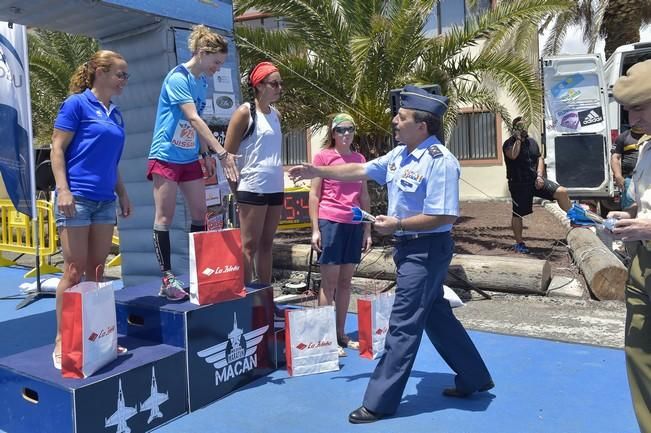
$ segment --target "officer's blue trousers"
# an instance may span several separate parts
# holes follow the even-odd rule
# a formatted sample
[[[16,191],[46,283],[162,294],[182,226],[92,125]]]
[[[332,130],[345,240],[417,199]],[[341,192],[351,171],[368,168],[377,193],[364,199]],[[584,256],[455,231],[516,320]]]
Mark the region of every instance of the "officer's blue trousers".
[[[444,299],[442,285],[445,279],[452,256],[454,243],[449,232],[396,243],[394,258],[397,268],[397,285],[395,301],[390,319],[384,354],[373,373],[366,391],[363,404],[369,410],[380,415],[389,415],[395,412],[399,404],[419,347],[424,330],[442,358],[456,374],[455,385],[461,392],[472,392],[489,383],[491,377],[479,353],[464,328],[454,315],[448,301]]]

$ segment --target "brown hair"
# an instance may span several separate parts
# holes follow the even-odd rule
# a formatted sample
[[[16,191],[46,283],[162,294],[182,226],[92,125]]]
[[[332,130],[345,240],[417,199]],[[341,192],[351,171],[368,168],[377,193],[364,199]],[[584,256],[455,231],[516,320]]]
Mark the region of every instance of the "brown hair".
[[[203,25],[197,25],[192,27],[192,31],[188,39],[188,47],[192,53],[194,55],[201,51],[203,51],[209,54],[220,53],[228,53],[228,45],[226,39],[222,36],[212,31],[207,27]]]
[[[73,75],[70,81],[69,88],[70,93],[80,93],[93,86],[97,69],[101,68],[103,70],[108,72],[116,60],[124,60],[124,58],[118,53],[108,50],[100,50],[93,54],[88,61],[78,66]]]

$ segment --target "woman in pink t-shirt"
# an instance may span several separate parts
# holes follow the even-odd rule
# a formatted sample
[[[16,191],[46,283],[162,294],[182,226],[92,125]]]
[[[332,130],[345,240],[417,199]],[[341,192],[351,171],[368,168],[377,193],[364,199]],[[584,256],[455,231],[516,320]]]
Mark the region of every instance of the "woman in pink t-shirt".
[[[344,348],[359,349],[359,343],[352,340],[343,332],[351,294],[351,282],[355,267],[360,262],[362,250],[367,251],[371,246],[371,225],[352,222],[352,207],[360,207],[368,212],[370,204],[366,181],[353,181],[347,182],[328,179],[314,178],[311,184],[309,208],[312,225],[312,247],[321,253],[319,259],[321,278],[321,288],[319,296],[319,305],[331,305],[335,300],[337,336],[340,356],[346,356]],[[324,149],[315,155],[312,163],[317,166],[337,165],[347,163],[365,163],[364,156],[352,150],[351,146],[355,132],[355,122],[349,114],[340,113],[335,115],[330,123]]]

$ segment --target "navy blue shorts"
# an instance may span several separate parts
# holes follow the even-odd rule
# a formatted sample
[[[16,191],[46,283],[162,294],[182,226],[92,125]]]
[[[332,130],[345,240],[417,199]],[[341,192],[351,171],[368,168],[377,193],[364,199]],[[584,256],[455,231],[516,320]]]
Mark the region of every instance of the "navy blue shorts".
[[[331,264],[335,265],[344,264],[356,264],[360,262],[363,237],[363,229],[362,224],[354,224],[333,222],[325,219],[319,219],[319,227],[321,235],[321,244],[322,252],[319,258],[319,264]]]

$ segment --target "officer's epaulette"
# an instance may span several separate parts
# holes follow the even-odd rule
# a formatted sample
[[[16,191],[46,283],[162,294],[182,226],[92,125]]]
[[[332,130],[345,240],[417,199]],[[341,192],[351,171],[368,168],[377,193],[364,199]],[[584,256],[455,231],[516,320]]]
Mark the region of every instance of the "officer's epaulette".
[[[442,156],[443,154],[441,150],[436,145],[432,145],[428,147],[428,152],[432,158],[436,158]]]

